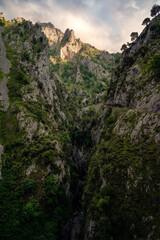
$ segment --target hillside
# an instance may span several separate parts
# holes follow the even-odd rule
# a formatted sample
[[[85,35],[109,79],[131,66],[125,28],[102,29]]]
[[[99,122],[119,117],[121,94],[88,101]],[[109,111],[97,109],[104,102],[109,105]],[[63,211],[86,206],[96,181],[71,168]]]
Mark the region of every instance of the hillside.
[[[64,34],[59,30],[54,27],[51,23],[45,23],[41,24],[42,30],[46,36],[49,42],[50,50],[50,72],[57,72],[68,91],[74,98],[78,105],[83,106],[91,105],[95,102],[102,102],[103,97],[109,85],[112,70],[115,66],[115,61],[119,58],[119,54],[109,54],[108,52],[99,50],[92,46],[88,44],[81,42],[81,40],[76,38],[73,30],[67,29]]]
[[[146,27],[137,39],[131,46],[122,53],[120,60],[114,73],[111,82],[100,117],[96,121],[98,124],[92,128],[91,133],[93,141],[96,135],[96,148],[90,160],[83,196],[83,204],[86,214],[85,235],[85,239],[154,239],[158,240],[160,235],[159,192],[159,184],[160,180],[159,173],[160,139],[160,76],[159,68],[160,46],[159,40],[160,28],[160,16],[158,15]],[[92,115],[95,123],[94,115]]]
[[[156,16],[144,29],[138,38],[121,54],[111,54],[106,51],[101,51],[75,37],[74,31],[67,29],[64,34],[51,23],[33,23],[22,18],[7,22],[0,14],[0,153],[1,157],[0,178],[0,238],[8,240],[105,240],[158,240],[160,234],[159,189],[160,177],[159,173],[160,139],[160,73],[159,69],[160,49],[159,39],[160,35],[160,15]]]

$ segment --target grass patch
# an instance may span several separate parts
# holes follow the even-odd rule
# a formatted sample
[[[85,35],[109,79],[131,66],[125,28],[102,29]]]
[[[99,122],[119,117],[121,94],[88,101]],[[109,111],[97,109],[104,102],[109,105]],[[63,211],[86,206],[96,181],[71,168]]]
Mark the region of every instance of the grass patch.
[[[2,82],[4,78],[5,74],[0,70],[0,82]]]

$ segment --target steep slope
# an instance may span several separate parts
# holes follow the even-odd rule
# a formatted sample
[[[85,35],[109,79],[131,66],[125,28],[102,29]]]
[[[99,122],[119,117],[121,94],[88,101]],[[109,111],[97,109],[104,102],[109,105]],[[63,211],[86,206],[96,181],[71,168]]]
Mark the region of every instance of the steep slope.
[[[101,51],[88,44],[82,43],[81,40],[76,38],[73,30],[67,29],[64,34],[57,29],[50,23],[42,23],[42,30],[48,39],[50,44],[50,57],[51,63],[50,68],[51,72],[57,72],[69,92],[69,93],[73,95],[78,105],[82,106],[86,106],[89,104],[93,104],[93,102],[101,102],[108,86],[111,78],[111,74],[112,70],[115,66],[115,61],[119,58],[119,54],[110,54],[105,51]]]
[[[159,83],[159,63],[158,65],[159,58],[160,44],[158,40],[159,36],[159,26],[160,16],[158,16],[151,21],[151,22],[143,31],[134,43],[131,44],[130,48],[123,52],[121,59],[115,73],[109,93],[109,99],[106,104],[118,105],[124,107],[135,108],[138,110],[142,110],[158,112],[160,111],[160,106]]]
[[[123,52],[111,82],[104,106],[98,119],[98,125],[93,126],[90,136],[94,144],[95,135],[97,140],[97,144],[90,161],[88,171],[83,197],[83,203],[86,221],[84,227],[84,235],[82,239],[127,239],[159,239],[160,233],[160,217],[159,206],[160,198],[159,194],[160,190],[159,162],[160,150],[160,110],[159,106],[160,96],[159,54],[160,50],[159,40],[160,34],[159,28],[160,24],[160,16],[156,16],[137,39],[130,48]],[[95,122],[94,118],[90,118],[90,123]]]
[[[83,43],[75,37],[73,30],[67,29],[64,34],[50,23],[38,23],[34,25],[29,21],[22,19],[7,22],[1,15],[0,60],[0,80],[2,85],[5,81],[5,87],[0,84],[0,90],[5,90],[5,96],[1,93],[0,124],[0,156],[2,154],[0,178],[0,235],[1,239],[46,240],[105,240],[119,240],[138,239],[158,240],[160,235],[159,190],[160,123],[159,102],[160,97],[159,66],[159,56],[160,16],[155,17],[138,38],[119,58],[119,54],[110,54],[105,51],[100,51],[88,44]],[[115,60],[119,62],[111,78],[112,73],[115,66]]]
[[[42,28],[42,30],[48,39],[49,43],[49,46],[54,49],[56,48],[56,45],[60,44],[64,36],[64,35],[59,29],[55,28],[55,27],[52,23],[48,22],[50,23],[39,23]]]
[[[0,224],[0,233],[1,239],[56,239],[60,238],[64,226],[72,211],[71,203],[72,187],[71,178],[74,173],[72,161],[71,162],[72,150],[71,141],[68,130],[70,122],[72,118],[68,110],[72,106],[66,100],[68,94],[61,82],[58,75],[49,71],[49,53],[50,51],[47,38],[45,37],[39,24],[32,25],[31,22],[23,20],[22,22],[12,21],[7,24],[4,19],[4,24],[8,25],[2,31],[4,42],[0,38],[1,44],[1,59],[5,65],[5,50],[6,56],[10,61],[6,72],[2,64],[0,67],[3,74],[3,81],[7,79],[8,94],[9,100],[8,104],[5,108],[1,108],[0,117],[0,135],[1,149],[0,153],[4,152],[2,158],[1,168],[0,193],[0,211],[1,215]],[[2,106],[6,99],[2,99]]]
[[[26,21],[22,18],[11,21],[7,21],[2,17],[1,26],[2,38],[0,38],[1,50],[0,59],[2,63],[0,67],[2,81],[1,85],[2,92],[0,126],[0,153],[2,157],[0,179],[0,212],[1,214],[0,235],[2,239],[59,239],[72,236],[73,240],[79,233],[81,216],[76,213],[81,207],[81,193],[83,188],[84,176],[86,170],[81,162],[78,164],[77,153],[79,150],[74,142],[73,118],[76,114],[76,106],[81,104],[77,96],[80,91],[83,98],[88,97],[85,91],[85,85],[91,82],[94,88],[106,75],[110,77],[108,72],[102,64],[102,59],[108,67],[114,65],[114,57],[106,52],[102,52],[89,45],[84,44],[78,39],[76,39],[73,31],[67,30],[64,34],[50,23],[48,24],[42,24],[38,23],[34,25],[29,21]],[[78,82],[80,78],[83,82],[78,91],[72,96],[74,88],[78,88]],[[76,225],[71,224],[73,219]],[[70,87],[70,81],[73,82]],[[93,97],[89,98],[93,101]],[[90,104],[89,101],[85,104]]]

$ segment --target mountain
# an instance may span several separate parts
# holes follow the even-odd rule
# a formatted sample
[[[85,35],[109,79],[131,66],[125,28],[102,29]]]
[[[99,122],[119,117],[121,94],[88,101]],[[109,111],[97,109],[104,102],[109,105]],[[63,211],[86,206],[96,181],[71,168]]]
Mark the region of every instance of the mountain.
[[[159,41],[160,33],[160,15],[156,16],[145,28],[138,38],[121,54],[111,54],[106,51],[101,51],[90,45],[76,38],[74,31],[67,29],[64,34],[51,23],[33,23],[22,18],[6,21],[1,13],[0,18],[0,152],[1,158],[0,181],[0,238],[10,240],[33,240],[105,240],[143,239],[158,240],[160,233],[159,191],[160,121],[160,73],[159,69],[160,49]]]
[[[84,239],[159,239],[160,233],[160,228],[159,221],[160,217],[159,208],[159,184],[160,180],[159,173],[160,139],[160,69],[159,61],[160,55],[160,45],[159,41],[160,27],[160,16],[158,15],[145,28],[138,38],[122,54],[118,64],[114,72],[109,89],[105,98],[104,105],[99,116],[95,119],[96,115],[92,113],[90,120],[90,124],[96,123],[91,130],[92,141],[96,142],[96,148],[91,157],[89,164],[87,176],[83,196],[83,204],[85,212],[85,235]]]
[[[67,29],[64,34],[59,30],[54,27],[51,23],[41,23],[42,30],[46,36],[49,41],[50,49],[50,62],[51,60],[50,68],[51,72],[57,72],[70,94],[72,94],[79,105],[85,106],[94,102],[95,101],[101,101],[111,78],[111,72],[115,65],[115,61],[119,58],[119,54],[110,54],[106,51],[102,51],[98,50],[94,47],[88,44],[82,43],[81,40],[76,38],[73,30]]]

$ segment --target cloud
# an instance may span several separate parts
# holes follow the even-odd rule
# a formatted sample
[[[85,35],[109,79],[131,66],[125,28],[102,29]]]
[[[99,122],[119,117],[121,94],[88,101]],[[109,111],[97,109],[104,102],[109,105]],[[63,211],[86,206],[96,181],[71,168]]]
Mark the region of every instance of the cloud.
[[[95,0],[81,0],[82,3],[90,7],[94,6],[96,2]]]
[[[126,6],[124,7],[129,8],[130,7],[134,9],[139,9],[138,5],[137,7],[137,2],[133,0],[133,1],[128,2]]]
[[[63,31],[67,28],[74,29],[76,36],[84,42],[87,42],[102,50],[104,49],[113,52],[119,51],[122,44],[130,40],[130,33],[134,31],[140,32],[142,29],[141,23],[145,17],[149,16],[152,5],[159,2],[160,0],[113,0],[45,0],[0,0],[0,7],[7,19],[10,19],[18,17],[24,17],[25,19],[29,19],[35,22],[39,21],[44,22],[52,22],[55,26]]]

